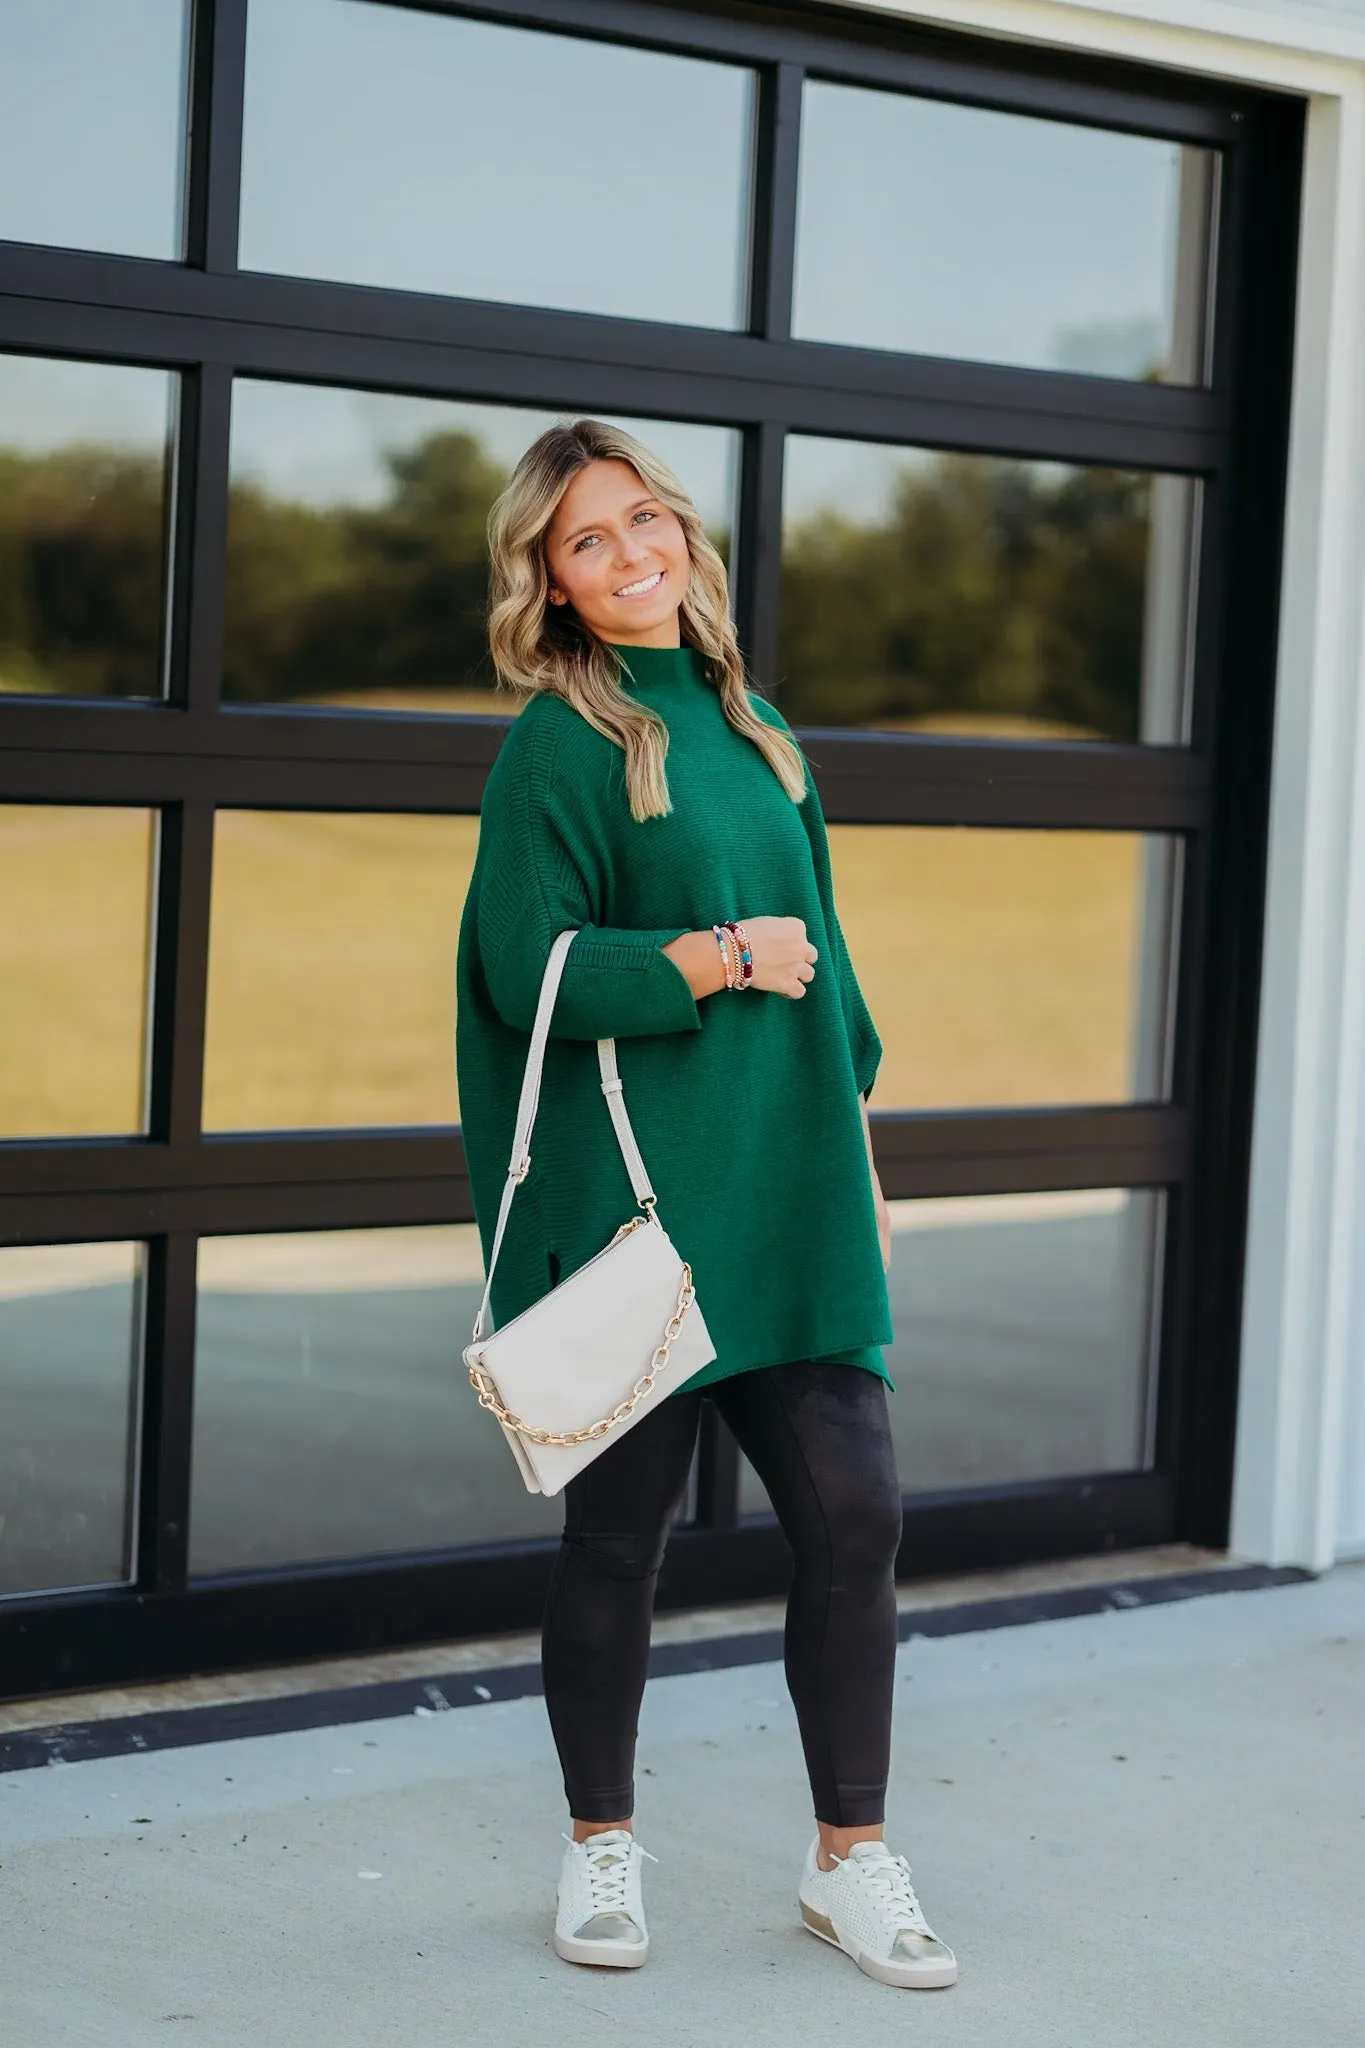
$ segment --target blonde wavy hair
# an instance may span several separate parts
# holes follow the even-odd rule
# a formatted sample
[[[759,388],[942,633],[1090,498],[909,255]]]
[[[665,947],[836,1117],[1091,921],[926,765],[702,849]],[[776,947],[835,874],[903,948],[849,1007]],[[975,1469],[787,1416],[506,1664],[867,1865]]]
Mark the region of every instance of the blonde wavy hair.
[[[672,811],[665,766],[669,735],[662,717],[623,690],[621,657],[584,625],[570,605],[550,606],[545,547],[546,531],[572,479],[592,462],[617,459],[634,469],[652,494],[677,516],[686,539],[692,570],[680,608],[681,639],[703,657],[728,723],[757,747],[795,803],[807,794],[803,756],[787,734],[765,723],[751,705],[729,605],[726,569],[684,487],[662,461],[626,431],[589,418],[549,428],[525,451],[489,515],[488,530],[491,562],[489,644],[499,682],[519,691],[557,693],[624,753],[630,812],[637,822]]]

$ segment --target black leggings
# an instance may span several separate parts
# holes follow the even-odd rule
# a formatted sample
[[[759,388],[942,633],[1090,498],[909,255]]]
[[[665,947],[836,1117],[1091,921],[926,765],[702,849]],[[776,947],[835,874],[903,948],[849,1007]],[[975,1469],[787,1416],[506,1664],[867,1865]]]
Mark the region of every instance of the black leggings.
[[[793,1552],[796,1567],[787,1607],[784,1664],[803,1744],[817,1821],[847,1828],[881,1823],[888,1775],[897,1619],[893,1572],[903,1516],[882,1380],[859,1366],[804,1362],[743,1372],[702,1393],[673,1394],[603,1453],[566,1488],[566,1524],[544,1612],[543,1667],[546,1700],[572,1818],[593,1822],[625,1819],[634,1812],[633,1764],[656,1583],[669,1528],[686,1487],[703,1398],[712,1399],[763,1481]]]

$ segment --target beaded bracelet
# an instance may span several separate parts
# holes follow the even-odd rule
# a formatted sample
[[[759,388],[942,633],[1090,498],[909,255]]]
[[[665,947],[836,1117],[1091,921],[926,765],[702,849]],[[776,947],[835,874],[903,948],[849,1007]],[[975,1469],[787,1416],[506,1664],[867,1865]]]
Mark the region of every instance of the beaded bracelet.
[[[731,949],[731,957],[735,963],[735,980],[731,985],[738,996],[745,985],[745,963],[739,942],[729,927],[724,928],[724,939]]]
[[[726,989],[732,989],[735,985],[735,976],[738,948],[732,955],[733,937],[723,925],[713,924],[711,928],[720,948],[724,971]]]
[[[748,938],[743,926],[732,920],[725,920],[725,928],[732,936],[738,950],[741,967],[741,977],[735,986],[742,990],[750,988],[753,977],[753,967],[752,954]]]

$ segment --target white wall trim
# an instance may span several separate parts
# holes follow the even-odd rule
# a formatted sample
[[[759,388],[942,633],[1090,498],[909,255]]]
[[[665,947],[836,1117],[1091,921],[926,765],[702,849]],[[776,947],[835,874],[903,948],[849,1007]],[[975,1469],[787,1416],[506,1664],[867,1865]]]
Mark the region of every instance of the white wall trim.
[[[893,1],[874,10],[998,36],[1121,57],[1303,93],[1309,101],[1270,824],[1269,862],[1231,1547],[1244,1556],[1323,1569],[1334,1560],[1339,1534],[1365,1549],[1363,1532],[1338,1528],[1345,1392],[1356,1327],[1365,1328],[1365,1276],[1355,1282],[1365,1231],[1365,785],[1365,39],[1365,26],[1237,0],[961,0]]]
[[[1318,16],[1227,0],[844,0],[849,11],[871,13],[1015,41],[1120,58],[1289,91],[1334,96],[1349,91],[1353,76],[1365,66],[1365,22],[1358,29]]]
[[[1365,444],[1360,368],[1365,361],[1365,111],[1358,82],[1348,94],[1312,103],[1309,125],[1270,831],[1270,852],[1232,1544],[1248,1555],[1324,1569],[1336,1552],[1341,1421],[1352,1304],[1352,1249],[1360,1230],[1356,1138],[1365,1025],[1361,986],[1365,976],[1365,733],[1360,710]]]

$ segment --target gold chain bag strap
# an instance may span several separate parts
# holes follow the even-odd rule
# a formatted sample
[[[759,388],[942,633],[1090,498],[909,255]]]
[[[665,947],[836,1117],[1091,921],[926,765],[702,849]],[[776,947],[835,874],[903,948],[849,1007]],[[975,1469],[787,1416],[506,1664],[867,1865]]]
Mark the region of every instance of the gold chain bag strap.
[[[627,1398],[617,1404],[610,1414],[585,1427],[564,1434],[537,1428],[499,1403],[496,1387],[487,1372],[476,1366],[469,1367],[469,1377],[478,1395],[480,1406],[488,1410],[505,1427],[540,1446],[568,1448],[595,1441],[634,1415],[641,1401],[647,1397],[666,1365],[688,1309],[696,1301],[690,1266],[684,1265],[677,1305],[665,1326],[663,1341],[657,1346],[646,1371],[637,1379]],[[633,1218],[619,1228],[612,1244],[634,1229],[646,1226],[646,1218]]]
[[[484,1336],[493,1277],[514,1194],[531,1169],[530,1149],[552,1010],[575,929],[557,936],[546,963],[520,1097],[511,1157],[488,1263],[483,1297],[464,1358],[480,1405],[499,1421],[529,1491],[554,1494],[600,1452],[608,1438],[635,1425],[653,1405],[716,1356],[695,1292],[691,1269],[679,1256],[657,1216],[657,1201],[625,1108],[624,1091],[611,1038],[597,1041],[601,1087],[640,1212],[621,1225],[604,1248],[501,1329]]]

